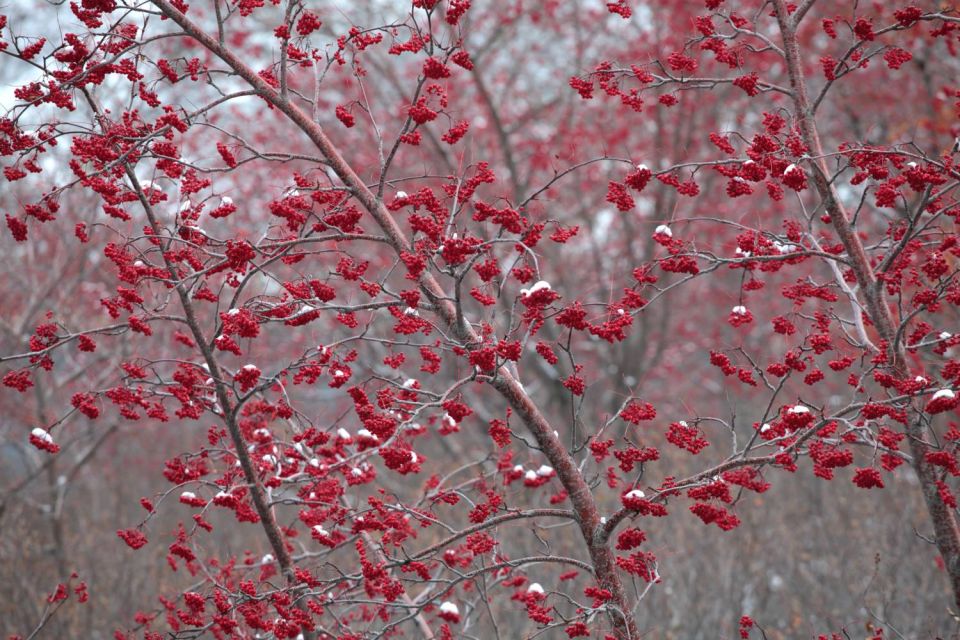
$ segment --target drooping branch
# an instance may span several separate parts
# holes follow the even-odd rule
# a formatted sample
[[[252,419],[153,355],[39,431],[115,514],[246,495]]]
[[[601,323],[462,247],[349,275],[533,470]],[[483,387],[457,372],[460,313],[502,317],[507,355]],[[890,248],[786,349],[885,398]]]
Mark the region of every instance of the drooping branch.
[[[177,268],[165,251],[160,251],[166,271],[170,274],[188,326],[212,378],[217,399],[245,479],[249,486],[251,499],[276,561],[289,584],[294,584],[293,563],[265,491],[263,484],[250,456],[246,440],[241,431],[237,418],[237,407],[231,398],[231,392],[224,380],[214,353],[197,317],[195,305],[181,279]],[[132,166],[124,162],[123,169],[155,235],[161,237],[161,224]],[[106,115],[88,91],[83,91],[88,103],[100,122],[104,124]],[[304,639],[312,640],[316,635],[304,628]],[[302,602],[298,601],[298,607],[305,608]]]

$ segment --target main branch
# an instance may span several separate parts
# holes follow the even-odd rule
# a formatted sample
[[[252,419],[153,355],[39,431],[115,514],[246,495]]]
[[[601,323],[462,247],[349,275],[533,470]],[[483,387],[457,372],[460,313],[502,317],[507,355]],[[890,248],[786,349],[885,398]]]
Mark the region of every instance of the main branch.
[[[611,606],[619,611],[609,616],[617,640],[639,638],[637,627],[615,564],[614,555],[605,539],[598,535],[601,527],[599,510],[590,488],[569,452],[560,441],[550,423],[520,384],[505,367],[501,367],[490,383],[506,400],[534,437],[569,495],[599,586],[612,592]],[[317,148],[338,177],[382,229],[394,251],[398,254],[411,248],[410,242],[382,202],[366,185],[317,123],[300,107],[277,92],[237,55],[175,8],[169,0],[151,0],[166,16],[180,26],[186,34],[225,63],[266,101],[285,115]],[[419,278],[419,288],[437,310],[437,314],[453,336],[465,345],[478,344],[482,340],[467,323],[458,320],[455,306],[432,274],[425,272]]]
[[[795,23],[784,0],[774,0],[774,6],[784,45],[784,49],[798,127],[811,156],[810,163],[813,169],[813,182],[829,216],[832,224],[847,253],[864,300],[864,306],[881,339],[887,343],[890,373],[905,380],[909,375],[903,342],[896,340],[896,322],[864,248],[836,191],[830,180],[812,107],[807,92]],[[943,500],[938,489],[936,470],[927,458],[929,448],[924,437],[924,426],[919,416],[908,421],[906,430],[912,457],[912,464],[920,482],[928,512],[934,528],[936,545],[945,565],[953,591],[955,604],[960,608],[960,530],[955,513]]]

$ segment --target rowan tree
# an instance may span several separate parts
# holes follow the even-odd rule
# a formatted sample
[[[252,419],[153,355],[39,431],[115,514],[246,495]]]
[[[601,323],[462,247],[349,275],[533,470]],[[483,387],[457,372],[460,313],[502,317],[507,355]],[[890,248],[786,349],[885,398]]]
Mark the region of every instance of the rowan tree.
[[[430,638],[515,636],[637,638],[659,623],[649,598],[666,584],[683,589],[658,558],[676,522],[697,522],[706,536],[721,536],[741,526],[757,497],[809,476],[871,492],[897,488],[926,510],[910,550],[935,545],[944,589],[960,608],[960,540],[956,494],[960,359],[957,214],[960,89],[954,84],[960,15],[937,4],[707,0],[702,3],[594,2],[514,4],[426,0],[350,5],[304,0],[81,0],[62,6],[38,2],[0,18],[0,50],[15,86],[0,127],[9,272],[38,269],[53,251],[66,258],[46,286],[5,283],[4,402],[22,411],[15,437],[49,457],[83,465],[85,452],[61,450],[80,435],[95,442],[132,436],[119,424],[141,423],[162,453],[136,469],[159,478],[138,519],[116,522],[116,554],[163,545],[169,568],[190,578],[128,620],[103,620],[119,637]],[[10,632],[37,636],[63,601],[88,597],[82,576],[62,576],[35,628]],[[731,635],[766,638],[764,612],[731,608]],[[242,532],[243,550],[223,543],[223,531]],[[173,532],[156,524],[176,513]]]

